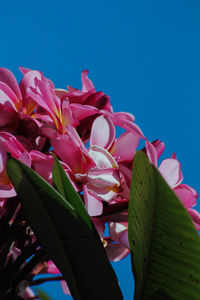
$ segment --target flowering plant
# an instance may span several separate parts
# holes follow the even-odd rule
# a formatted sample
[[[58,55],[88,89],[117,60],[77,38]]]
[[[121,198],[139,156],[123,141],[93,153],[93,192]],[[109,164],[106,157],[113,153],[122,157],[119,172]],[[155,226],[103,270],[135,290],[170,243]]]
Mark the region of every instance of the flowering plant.
[[[199,258],[200,248],[199,239],[196,229],[200,231],[200,214],[194,209],[198,195],[193,188],[184,183],[180,164],[174,152],[170,158],[162,160],[158,168],[157,163],[164,149],[164,143],[159,140],[150,142],[136,124],[133,114],[122,112],[114,112],[109,97],[102,92],[97,92],[88,76],[88,71],[82,71],[82,89],[78,90],[69,86],[67,90],[55,88],[52,82],[40,72],[20,67],[23,77],[19,85],[14,76],[9,70],[0,67],[0,266],[0,299],[35,299],[43,296],[39,293],[35,295],[30,286],[38,285],[47,280],[60,280],[64,293],[71,293],[74,299],[119,299],[123,298],[116,276],[108,260],[119,261],[131,252],[135,285],[135,299],[190,299],[198,299],[200,274]],[[36,274],[53,273],[53,278],[35,278]],[[123,133],[118,137],[116,133],[116,126],[123,128]],[[141,139],[145,144],[141,151],[137,151]],[[108,236],[105,226],[110,230]]]

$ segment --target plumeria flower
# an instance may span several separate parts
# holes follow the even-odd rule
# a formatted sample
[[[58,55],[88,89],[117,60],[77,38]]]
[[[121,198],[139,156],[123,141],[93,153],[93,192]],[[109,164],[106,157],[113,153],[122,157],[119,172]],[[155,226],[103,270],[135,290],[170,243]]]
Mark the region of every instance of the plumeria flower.
[[[13,186],[12,185],[7,173],[6,169],[7,153],[9,152],[14,157],[18,159],[30,167],[31,165],[31,158],[28,152],[22,145],[14,136],[9,133],[5,132],[0,132],[0,198],[5,199],[3,198],[8,198],[12,197],[16,195],[16,193]]]
[[[200,214],[193,208],[196,204],[196,200],[198,196],[196,191],[192,188],[186,184],[182,184],[183,177],[180,163],[177,159],[174,153],[171,158],[163,160],[158,168],[158,169],[169,185],[173,190],[181,201],[187,210],[190,215],[195,226],[197,230],[200,230]],[[110,259],[114,261],[119,261],[124,257],[128,255],[129,251],[128,232],[128,214],[125,212],[116,215],[110,216],[106,219],[104,218],[103,220],[109,223],[110,238],[108,239],[107,252]],[[157,168],[157,162],[164,149],[164,144],[159,140],[156,141],[150,144],[147,140],[146,145],[145,151],[151,163]]]
[[[67,92],[67,90],[56,89],[55,92],[61,100],[68,99],[70,104],[70,108],[74,116],[79,123],[77,130],[83,141],[87,141],[90,135],[91,128],[94,120],[100,115],[104,115],[111,119],[115,126],[119,126],[129,131],[131,131],[136,135],[141,138],[145,138],[141,130],[134,122],[135,119],[133,115],[129,113],[122,112],[114,113],[109,97],[102,92],[97,92],[92,82],[88,77],[88,71],[84,70],[81,75],[82,83],[82,91],[69,87]]]
[[[183,204],[190,215],[197,230],[200,230],[200,214],[194,209],[193,208],[196,204],[196,202],[198,195],[196,191],[191,187],[185,184],[182,184],[183,178],[180,162],[176,159],[176,154],[174,153],[171,158],[163,160],[158,168],[158,169],[166,181],[176,194]],[[155,146],[147,141],[146,144],[146,148],[147,156],[149,157],[150,163],[151,161],[156,168],[157,166],[157,161],[159,157],[158,145]]]

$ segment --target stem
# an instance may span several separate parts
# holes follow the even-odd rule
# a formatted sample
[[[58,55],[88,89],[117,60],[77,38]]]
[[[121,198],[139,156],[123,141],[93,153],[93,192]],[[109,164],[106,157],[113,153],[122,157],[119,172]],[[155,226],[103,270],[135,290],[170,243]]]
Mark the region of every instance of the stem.
[[[31,272],[36,265],[41,262],[42,259],[43,261],[46,255],[46,254],[43,249],[39,249],[35,255],[30,260],[19,273],[15,279],[12,286],[12,290],[14,291],[19,283],[23,280],[25,280]]]
[[[128,209],[128,203],[130,202],[126,201],[121,202],[117,203],[110,205],[109,205],[106,207],[104,207],[102,215],[98,217],[108,216],[112,214],[114,214],[122,211],[126,209]]]
[[[42,284],[48,281],[57,281],[64,280],[63,276],[57,276],[55,277],[43,278],[35,280],[34,281],[30,283],[30,287],[31,286]]]

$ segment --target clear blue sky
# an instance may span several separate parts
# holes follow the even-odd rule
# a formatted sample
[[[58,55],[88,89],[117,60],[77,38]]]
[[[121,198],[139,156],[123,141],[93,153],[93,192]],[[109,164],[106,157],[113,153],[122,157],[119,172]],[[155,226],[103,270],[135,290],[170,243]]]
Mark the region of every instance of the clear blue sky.
[[[52,79],[57,87],[64,87],[68,84],[80,88],[80,71],[86,68],[90,70],[90,76],[98,90],[104,90],[111,98],[115,111],[130,111],[136,116],[136,120],[150,141],[159,138],[166,143],[165,158],[175,151],[181,162],[184,176],[184,182],[194,187],[200,192],[199,170],[200,170],[199,142],[200,56],[200,1],[171,0],[165,1],[156,0],[104,1],[58,0],[50,1],[26,0],[10,1],[1,1],[0,8],[0,65],[10,69],[20,78],[18,65],[43,71],[46,76]],[[115,265],[126,300],[132,299],[133,290],[131,287],[129,259]],[[58,284],[51,284],[49,291],[53,299],[70,299],[70,297],[62,297],[61,290]]]

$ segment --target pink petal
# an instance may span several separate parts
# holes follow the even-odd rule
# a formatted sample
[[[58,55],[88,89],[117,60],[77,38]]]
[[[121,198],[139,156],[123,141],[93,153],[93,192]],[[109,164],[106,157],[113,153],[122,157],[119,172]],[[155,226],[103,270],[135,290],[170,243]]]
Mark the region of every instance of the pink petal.
[[[22,74],[24,75],[30,71],[31,71],[31,69],[25,68],[20,66],[19,68]]]
[[[119,166],[120,173],[122,173],[128,186],[129,187],[130,187],[132,176],[132,170],[131,170],[125,166],[120,163]]]
[[[84,194],[84,198],[85,206],[87,210],[89,215],[92,216],[97,216],[102,214],[103,210],[103,206],[102,201],[98,198],[94,196],[96,195],[92,195],[90,191],[88,190],[87,185],[84,185],[83,188]]]
[[[163,142],[162,143],[159,139],[153,142],[152,141],[152,145],[155,147],[157,154],[157,159],[159,159],[164,150],[165,146]],[[173,158],[172,156],[171,158]]]
[[[16,131],[16,130],[18,126],[19,118],[18,119],[18,114],[15,109],[14,111],[12,104],[10,108],[9,107],[0,103],[0,123],[1,131]]]
[[[119,261],[125,257],[130,253],[130,250],[125,247],[122,244],[118,243],[113,243],[109,241],[107,243],[107,247],[105,249],[107,253],[108,257],[110,260],[115,262]]]
[[[62,101],[61,108],[62,114],[62,118],[63,134],[66,130],[66,126],[69,125],[73,125],[75,127],[79,124],[78,119],[77,121],[73,114],[71,110],[71,108],[69,104],[69,101],[66,99]]]
[[[110,236],[113,241],[120,242],[120,237],[122,233],[123,232],[127,230],[128,224],[126,223],[110,222],[109,225]]]
[[[116,112],[113,114],[119,118],[119,119],[123,119],[128,120],[134,122],[135,118],[131,113],[123,112]]]
[[[183,176],[181,170],[181,166],[179,161],[175,159],[173,159],[169,158],[171,159],[166,159],[161,162],[161,164],[158,169],[169,185],[170,187],[174,188],[179,185],[182,181],[183,180]]]
[[[87,99],[86,99],[84,104],[87,105],[93,106],[100,110],[104,110],[108,112],[112,113],[113,111],[109,98],[109,97],[102,92],[101,91],[97,92],[94,92],[92,89],[89,93],[91,94],[89,95],[88,95]]]
[[[19,161],[23,162],[23,163],[29,167],[31,167],[31,158],[29,153],[25,151],[26,152],[24,152],[18,157]]]
[[[92,196],[96,198],[109,203],[118,193],[118,189],[116,188],[103,187],[99,187],[92,185],[88,183],[87,188],[88,186],[88,190]]]
[[[107,150],[102,148],[98,146],[92,145],[89,150],[88,153],[91,158],[92,158],[96,165],[98,169],[114,168],[118,168],[118,164],[117,163],[112,156]]]
[[[68,94],[68,91],[64,89],[54,89],[54,91],[57,97],[58,97],[62,100],[67,98]]]
[[[47,181],[50,183],[52,183],[52,169],[54,162],[53,156],[47,155],[44,154],[36,150],[34,150],[30,152],[30,154],[32,161],[32,168],[41,176]]]
[[[7,157],[7,153],[6,149],[2,143],[0,141],[0,173],[2,173],[5,168],[6,164]]]
[[[113,121],[114,125],[119,126],[129,131],[133,132],[133,134],[134,134],[140,138],[145,139],[146,139],[144,135],[141,130],[136,124],[129,120],[121,118],[117,115],[115,113],[111,113],[104,110],[105,111],[101,111],[106,115]]]
[[[82,84],[82,90],[83,92],[87,92],[95,88],[94,87],[94,86],[92,82],[88,77],[88,70],[84,70],[84,72],[83,70],[81,74]]]
[[[3,68],[0,68],[0,81],[4,82],[6,85],[10,87],[10,89],[11,89],[18,99],[22,99],[22,97],[17,81],[12,72],[7,69]]]
[[[9,198],[13,197],[17,195],[13,186],[9,185],[2,185],[0,182],[0,198]]]
[[[64,162],[70,167],[74,174],[75,173],[85,173],[88,169],[89,168],[94,165],[93,161],[87,153],[88,152],[84,151],[73,137],[68,135],[62,135],[58,133],[52,137],[51,140],[51,144],[53,148],[56,153],[62,160]]]
[[[35,299],[33,298],[35,298],[35,294],[34,293],[31,289],[32,288],[28,287],[25,289],[24,295],[25,296],[23,296],[25,300]]]
[[[156,168],[157,166],[157,152],[155,148],[150,142],[146,141],[146,150],[147,156],[151,164],[152,163]]]
[[[73,103],[71,104],[70,105],[70,109],[71,109],[73,114],[76,119],[80,121],[81,120],[90,116],[94,115],[99,114],[99,109],[90,105],[84,105],[77,103]]]
[[[130,249],[130,247],[128,237],[128,229],[126,230],[124,230],[120,236],[120,241],[126,248]]]
[[[188,212],[190,215],[192,219],[197,230],[200,230],[200,213],[198,212],[194,209],[189,208],[188,211]]]
[[[131,132],[124,132],[116,141],[113,146],[110,150],[109,152],[111,153],[116,160],[118,162],[127,161],[132,161],[137,148],[139,143],[139,137],[137,136]]]
[[[47,266],[47,273],[56,274],[60,274],[61,273],[54,263],[52,261],[48,261]]]
[[[62,289],[64,293],[65,294],[70,295],[71,294],[68,286],[66,282],[67,281],[61,280],[61,283]]]
[[[188,185],[184,184],[181,184],[175,188],[174,191],[183,204],[186,208],[190,208],[196,205],[196,194],[194,194],[193,189],[191,189]]]
[[[102,148],[109,149],[112,144],[113,144],[115,137],[115,127],[112,121],[107,118],[104,116],[99,116],[99,117],[95,119],[92,126],[90,140],[90,145],[96,145]]]
[[[1,104],[2,104],[16,111],[18,111],[18,109],[20,106],[20,102],[19,100],[9,86],[2,82],[0,82],[0,98]]]
[[[93,217],[95,218],[92,218],[92,221],[95,227],[98,232],[101,239],[103,239],[104,235],[105,227],[104,222],[100,219],[102,218],[97,217]]]

